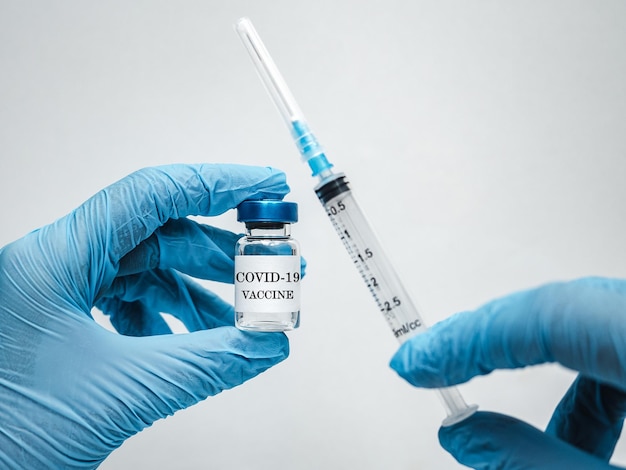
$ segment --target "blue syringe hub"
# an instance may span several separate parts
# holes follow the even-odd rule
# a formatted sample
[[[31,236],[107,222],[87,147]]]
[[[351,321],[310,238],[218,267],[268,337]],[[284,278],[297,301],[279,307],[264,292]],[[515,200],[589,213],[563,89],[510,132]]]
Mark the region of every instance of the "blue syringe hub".
[[[293,120],[291,129],[294,140],[303,158],[307,163],[312,171],[312,176],[318,176],[324,173],[328,173],[333,166],[328,160],[324,152],[322,147],[317,140],[306,123],[298,120]]]

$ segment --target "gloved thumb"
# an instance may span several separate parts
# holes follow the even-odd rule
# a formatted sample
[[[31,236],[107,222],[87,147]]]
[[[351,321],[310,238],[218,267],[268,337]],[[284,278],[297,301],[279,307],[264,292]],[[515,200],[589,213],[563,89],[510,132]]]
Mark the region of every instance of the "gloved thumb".
[[[570,470],[583,469],[587,470],[600,469],[604,470],[617,468],[533,427],[526,423],[509,416],[490,412],[477,412],[465,420],[452,426],[440,428],[439,439],[442,446],[461,464],[477,469],[531,469],[566,468]]]
[[[218,393],[236,386],[252,378],[286,358],[289,352],[287,337],[282,333],[260,333],[244,332],[230,326],[184,334],[141,337],[117,337],[125,343],[122,351],[123,357],[108,363],[113,370],[107,374],[106,388],[113,407],[124,404],[123,414],[125,419],[110,423],[113,431],[130,436],[156,421]]]

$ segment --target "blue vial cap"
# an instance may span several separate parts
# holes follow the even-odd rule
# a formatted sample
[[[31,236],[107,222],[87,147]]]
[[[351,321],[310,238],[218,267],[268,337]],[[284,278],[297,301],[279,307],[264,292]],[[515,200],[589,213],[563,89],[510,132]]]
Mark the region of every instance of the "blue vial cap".
[[[297,203],[278,200],[249,200],[241,203],[237,208],[237,220],[241,222],[273,222],[292,223],[297,222],[298,218]]]

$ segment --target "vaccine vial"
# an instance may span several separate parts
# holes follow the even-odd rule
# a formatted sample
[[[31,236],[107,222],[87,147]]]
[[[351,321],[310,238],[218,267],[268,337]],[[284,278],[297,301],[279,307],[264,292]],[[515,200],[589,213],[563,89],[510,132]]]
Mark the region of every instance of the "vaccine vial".
[[[300,249],[297,241],[291,237],[291,224],[297,222],[298,216],[296,203],[277,200],[255,200],[242,202],[237,209],[237,220],[245,223],[246,235],[237,241],[235,253],[235,321],[238,328],[243,330],[264,331],[287,331],[299,327],[301,264]]]

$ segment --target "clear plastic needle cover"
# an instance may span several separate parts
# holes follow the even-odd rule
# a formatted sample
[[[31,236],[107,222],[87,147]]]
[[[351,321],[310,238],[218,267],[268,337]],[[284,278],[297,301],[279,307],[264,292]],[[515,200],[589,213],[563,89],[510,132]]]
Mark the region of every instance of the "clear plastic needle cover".
[[[248,52],[261,79],[289,129],[293,139],[303,158],[308,164],[314,175],[324,178],[330,174],[332,166],[327,159],[322,147],[311,131],[301,111],[278,69],[251,22],[248,18],[242,18],[236,23],[235,28]]]
[[[295,121],[303,121],[303,116],[289,89],[251,22],[248,18],[241,18],[235,25],[237,31],[240,36],[254,63],[255,67],[278,109],[288,125]]]

